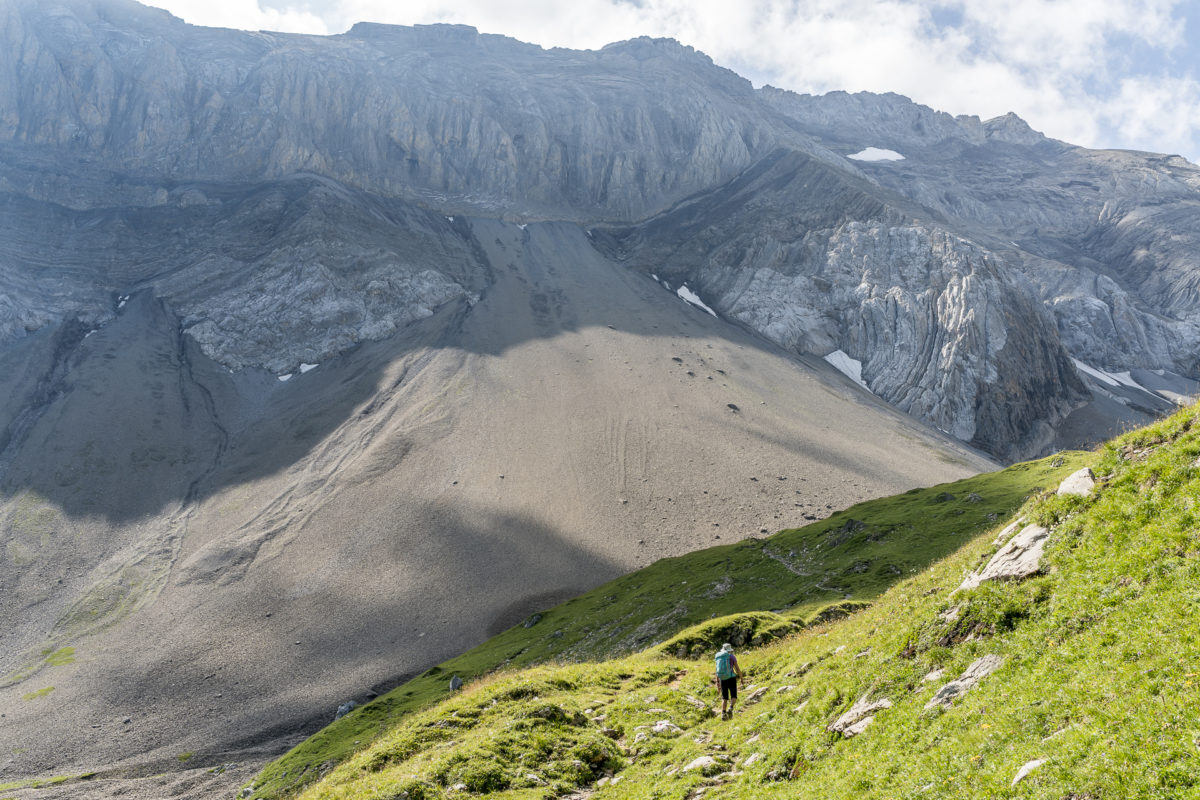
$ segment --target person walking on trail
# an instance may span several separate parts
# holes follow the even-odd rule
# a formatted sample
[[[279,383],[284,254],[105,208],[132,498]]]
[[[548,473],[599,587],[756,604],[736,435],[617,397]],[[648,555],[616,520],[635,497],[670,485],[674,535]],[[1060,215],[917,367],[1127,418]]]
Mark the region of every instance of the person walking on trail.
[[[738,680],[743,677],[731,644],[725,643],[715,656],[715,681],[719,686],[722,699],[722,720],[731,719],[737,696]]]

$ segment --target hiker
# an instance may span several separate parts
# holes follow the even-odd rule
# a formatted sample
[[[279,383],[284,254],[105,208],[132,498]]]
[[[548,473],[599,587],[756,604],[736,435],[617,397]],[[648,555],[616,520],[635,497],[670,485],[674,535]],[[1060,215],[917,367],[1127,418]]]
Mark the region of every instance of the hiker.
[[[726,720],[732,717],[734,706],[736,704],[738,680],[743,677],[731,644],[725,643],[715,656],[715,681],[719,686],[722,699],[722,719]]]

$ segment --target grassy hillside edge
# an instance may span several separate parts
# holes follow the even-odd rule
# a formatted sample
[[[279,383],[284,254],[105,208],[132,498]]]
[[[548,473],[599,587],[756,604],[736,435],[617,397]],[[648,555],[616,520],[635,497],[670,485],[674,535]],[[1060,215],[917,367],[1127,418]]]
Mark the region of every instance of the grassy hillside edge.
[[[404,718],[448,696],[451,676],[467,680],[551,662],[591,662],[622,656],[659,644],[657,651],[680,657],[699,657],[719,641],[758,646],[865,606],[898,581],[919,572],[1005,520],[1031,496],[1095,459],[1094,453],[1066,453],[972,478],[862,503],[807,526],[658,562],[530,618],[458,657],[437,666],[330,725],[269,766],[251,783],[253,798],[289,797],[384,736]]]

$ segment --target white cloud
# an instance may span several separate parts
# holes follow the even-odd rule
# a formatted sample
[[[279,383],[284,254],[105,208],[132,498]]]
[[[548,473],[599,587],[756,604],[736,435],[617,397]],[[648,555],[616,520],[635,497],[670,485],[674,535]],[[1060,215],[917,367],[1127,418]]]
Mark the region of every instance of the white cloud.
[[[305,4],[265,8],[250,0],[160,0],[160,4],[191,22],[253,28],[276,28],[307,32],[341,32],[360,19],[399,24],[455,22],[549,46],[592,49],[637,35],[670,36],[693,46],[754,81],[814,94],[832,90],[897,92],[944,111],[990,117],[1013,111],[1050,136],[1089,146],[1113,146],[1179,152],[1198,158],[1196,62],[1183,41],[1185,14],[1200,26],[1200,17],[1186,0],[746,0],[733,6],[724,0],[577,0],[569,5],[553,0],[328,0],[305,0]],[[1132,46],[1151,53],[1184,54],[1170,69],[1148,70],[1130,55]]]
[[[261,7],[255,0],[149,0],[149,5],[162,8],[192,24],[213,27],[223,27],[250,30],[264,30],[326,35],[332,32],[323,17],[314,12],[290,7],[281,10]]]

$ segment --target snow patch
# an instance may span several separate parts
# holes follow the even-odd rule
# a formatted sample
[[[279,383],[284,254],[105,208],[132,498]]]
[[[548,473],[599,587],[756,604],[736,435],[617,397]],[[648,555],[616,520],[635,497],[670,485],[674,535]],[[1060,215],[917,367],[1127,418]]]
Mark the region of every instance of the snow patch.
[[[839,349],[824,356],[824,360],[855,382],[869,390],[869,388],[862,378],[862,362],[851,357],[843,351]]]
[[[306,373],[320,365],[316,364],[301,363],[299,366],[299,370],[301,374]]]
[[[455,216],[446,216],[447,221],[453,223],[455,218],[453,217]]]
[[[689,288],[685,284],[676,289],[676,294],[682,299],[690,304],[699,308],[717,318],[718,315],[708,306]]]
[[[893,150],[873,147],[868,147],[854,154],[848,155],[847,158],[862,161],[872,162],[885,161],[893,161],[904,160],[905,156]]]
[[[289,380],[293,377],[292,373],[281,375],[277,377],[280,382],[285,382]]]
[[[519,228],[524,231],[527,227],[527,223],[523,223],[518,225]]]
[[[1116,387],[1121,385],[1138,390],[1157,396],[1132,378],[1130,370],[1119,373],[1111,373],[1089,365],[1077,359],[1072,358],[1074,363],[1078,370],[1110,386]]]

